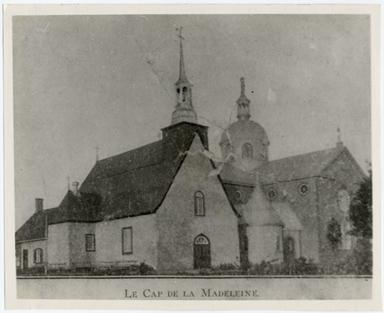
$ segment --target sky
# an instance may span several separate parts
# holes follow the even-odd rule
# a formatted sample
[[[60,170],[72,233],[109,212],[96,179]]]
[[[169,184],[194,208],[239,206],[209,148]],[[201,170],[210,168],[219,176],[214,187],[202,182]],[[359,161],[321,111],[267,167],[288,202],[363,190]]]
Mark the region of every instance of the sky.
[[[223,129],[236,119],[236,101],[240,91],[240,77],[245,76],[247,98],[251,100],[252,119],[264,127],[270,140],[270,160],[328,148],[335,146],[337,138],[337,126],[341,129],[342,140],[364,170],[371,157],[370,82],[370,47],[369,16],[359,15],[124,15],[109,16],[26,16],[13,18],[14,112],[15,152],[16,228],[34,213],[34,198],[44,198],[44,208],[57,207],[67,190],[68,180],[82,182],[96,162],[96,147],[99,147],[99,158],[105,158],[160,139],[160,129],[169,125],[176,100],[174,84],[177,80],[179,59],[177,28],[183,26],[185,64],[188,78],[193,84],[193,103],[201,124],[209,126],[210,150],[220,155],[218,143]]]

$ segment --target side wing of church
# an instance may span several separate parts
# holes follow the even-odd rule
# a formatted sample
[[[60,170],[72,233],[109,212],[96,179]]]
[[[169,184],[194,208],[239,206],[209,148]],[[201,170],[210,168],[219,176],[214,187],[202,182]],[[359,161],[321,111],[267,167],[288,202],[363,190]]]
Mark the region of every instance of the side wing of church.
[[[214,162],[209,151],[208,138],[208,127],[199,124],[192,102],[192,85],[186,76],[182,43],[180,35],[180,53],[179,78],[175,84],[177,102],[171,118],[171,125],[162,129],[162,139],[130,151],[98,161],[81,185],[75,182],[56,208],[43,209],[43,199],[36,199],[36,212],[16,231],[16,255],[18,271],[25,272],[36,269],[124,268],[134,264],[146,263],[161,273],[190,271],[230,264],[245,266],[266,261],[274,263],[290,262],[302,256],[323,264],[335,262],[353,248],[354,241],[350,235],[349,208],[350,199],[365,175],[351,154],[339,138],[336,147],[277,160],[269,160],[268,148],[270,144],[266,131],[261,125],[251,120],[250,101],[245,94],[245,81],[241,78],[241,90],[237,105],[237,120],[225,130],[219,143],[222,151],[222,160]],[[341,226],[342,241],[336,246],[328,240],[329,225],[335,222]]]

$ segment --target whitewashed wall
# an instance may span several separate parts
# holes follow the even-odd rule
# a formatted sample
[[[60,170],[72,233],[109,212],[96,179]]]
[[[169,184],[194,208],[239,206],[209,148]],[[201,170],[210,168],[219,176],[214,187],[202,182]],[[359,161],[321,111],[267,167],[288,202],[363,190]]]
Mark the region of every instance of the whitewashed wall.
[[[35,264],[34,261],[34,250],[40,247],[43,251],[43,260],[41,261],[46,262],[47,260],[47,240],[35,240],[37,241],[33,241],[23,242],[19,244],[21,249],[19,258],[20,264],[20,268],[23,268],[23,250],[28,250],[28,268],[29,268],[37,266],[41,266],[44,264]]]
[[[193,255],[193,244],[195,237],[202,233],[209,238],[211,247],[211,262],[213,266],[225,263],[239,263],[239,238],[237,226],[237,218],[230,205],[229,201],[217,176],[208,176],[213,169],[209,159],[201,154],[192,152],[202,148],[201,140],[196,136],[190,150],[192,154],[187,155],[162,205],[157,212],[159,235],[158,257],[160,270],[166,271],[192,269],[194,264]],[[205,197],[206,216],[194,216],[194,195],[195,191],[202,191]]]
[[[157,253],[156,249],[158,236],[155,215],[151,214],[108,221],[98,223],[95,225],[96,233],[96,248],[95,261],[97,266],[121,265],[131,263],[129,262],[138,263],[143,262],[156,268],[157,264]],[[132,227],[133,239],[133,253],[126,255],[122,253],[122,229],[130,226]]]
[[[70,223],[62,223],[60,224],[53,224],[48,226],[48,240],[47,249],[48,263],[50,267],[70,267],[70,256],[69,235],[69,231]]]
[[[249,258],[250,263],[259,263],[263,261],[276,261],[278,262],[283,260],[283,251],[282,230],[282,226],[253,226],[247,228]],[[278,237],[281,243],[277,244]],[[276,249],[279,247],[279,250]]]
[[[93,265],[95,258],[95,252],[86,252],[86,243],[85,234],[95,234],[95,223],[70,223],[69,231],[70,253],[70,261],[72,266],[85,267]],[[97,240],[96,242],[96,250],[97,248]]]

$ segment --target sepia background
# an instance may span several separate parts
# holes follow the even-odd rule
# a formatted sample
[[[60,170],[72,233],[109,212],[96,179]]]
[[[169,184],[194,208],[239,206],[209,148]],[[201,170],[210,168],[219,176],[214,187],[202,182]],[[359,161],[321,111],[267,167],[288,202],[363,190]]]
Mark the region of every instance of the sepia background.
[[[337,127],[341,128],[342,140],[363,168],[367,170],[366,161],[370,159],[370,47],[369,16],[359,15],[232,15],[137,16],[124,15],[118,16],[45,16],[13,17],[14,111],[15,149],[16,229],[34,212],[34,197],[44,197],[46,209],[59,204],[67,188],[67,177],[82,182],[96,160],[96,147],[100,148],[100,158],[116,154],[158,139],[160,128],[167,126],[175,103],[173,87],[178,75],[178,45],[176,28],[182,25],[184,29],[184,49],[187,74],[194,85],[194,105],[202,123],[210,127],[210,148],[219,155],[218,142],[222,131],[235,117],[235,101],[240,93],[239,78],[244,75],[246,82],[246,93],[250,100],[253,119],[262,125],[269,134],[271,159],[298,154],[334,146],[337,138]]]

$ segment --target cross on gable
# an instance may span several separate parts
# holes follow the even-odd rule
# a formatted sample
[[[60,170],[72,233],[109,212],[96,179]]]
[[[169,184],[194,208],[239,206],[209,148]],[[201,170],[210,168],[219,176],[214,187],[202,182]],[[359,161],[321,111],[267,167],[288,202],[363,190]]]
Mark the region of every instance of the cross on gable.
[[[182,31],[183,27],[181,26],[175,29],[179,31],[178,36],[180,40],[185,40],[185,39],[182,35]]]

